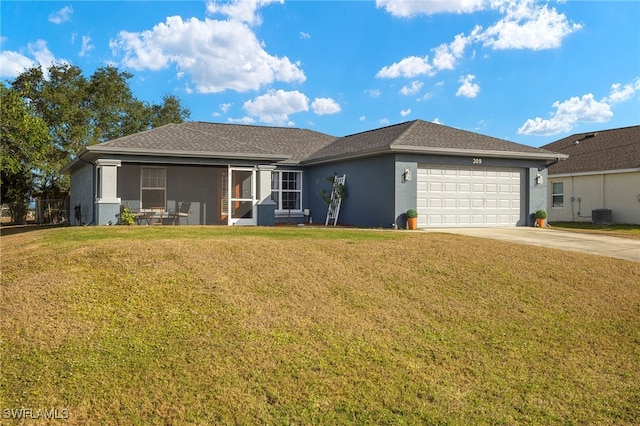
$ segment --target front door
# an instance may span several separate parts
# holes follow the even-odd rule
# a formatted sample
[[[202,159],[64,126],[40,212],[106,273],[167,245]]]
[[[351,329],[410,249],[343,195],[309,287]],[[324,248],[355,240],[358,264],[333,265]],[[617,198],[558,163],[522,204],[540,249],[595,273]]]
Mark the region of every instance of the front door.
[[[256,197],[255,170],[246,168],[230,168],[228,177],[229,181],[228,190],[229,188],[229,206],[228,210],[230,213],[228,223],[230,225],[257,225],[256,214]]]

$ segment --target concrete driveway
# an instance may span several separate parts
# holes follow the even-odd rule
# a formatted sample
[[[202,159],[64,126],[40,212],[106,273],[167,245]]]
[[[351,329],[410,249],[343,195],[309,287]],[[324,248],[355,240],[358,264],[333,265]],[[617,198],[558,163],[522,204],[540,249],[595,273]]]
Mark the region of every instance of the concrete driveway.
[[[426,232],[432,232],[451,233],[483,238],[502,240],[511,242],[593,254],[610,257],[640,262],[640,240],[623,238],[597,234],[591,234],[565,231],[548,228],[522,227],[490,227],[488,228],[442,228],[422,229]]]

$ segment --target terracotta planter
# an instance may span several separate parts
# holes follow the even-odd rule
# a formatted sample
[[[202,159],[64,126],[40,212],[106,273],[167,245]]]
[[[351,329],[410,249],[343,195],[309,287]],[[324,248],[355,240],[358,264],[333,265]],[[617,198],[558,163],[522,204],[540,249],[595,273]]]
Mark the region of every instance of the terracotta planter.
[[[407,218],[408,229],[411,230],[416,230],[417,228],[417,218]]]
[[[536,218],[535,225],[537,227],[545,227],[545,219],[542,219]]]

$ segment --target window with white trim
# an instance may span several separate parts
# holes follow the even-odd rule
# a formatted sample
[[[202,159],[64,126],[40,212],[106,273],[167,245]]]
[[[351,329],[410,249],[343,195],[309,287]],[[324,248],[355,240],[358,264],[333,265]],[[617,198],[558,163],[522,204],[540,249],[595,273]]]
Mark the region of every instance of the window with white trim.
[[[276,211],[283,211],[302,212],[302,171],[274,171],[272,174],[272,187],[271,198],[276,204]]]
[[[165,209],[166,201],[166,168],[162,167],[141,167],[141,209],[148,209],[160,207]]]
[[[560,208],[564,206],[564,199],[563,182],[552,182],[552,208]]]

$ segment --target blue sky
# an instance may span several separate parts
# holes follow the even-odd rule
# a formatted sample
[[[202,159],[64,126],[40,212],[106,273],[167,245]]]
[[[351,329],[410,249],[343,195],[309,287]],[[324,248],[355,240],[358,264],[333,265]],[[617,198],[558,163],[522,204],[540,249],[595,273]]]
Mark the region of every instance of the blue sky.
[[[166,93],[177,95],[191,111],[191,120],[299,127],[341,136],[410,120],[421,119],[538,147],[571,134],[640,124],[640,1],[565,1],[443,0],[299,1],[262,0],[234,2],[212,1],[166,1],[0,2],[0,78],[8,82],[27,67],[57,63],[78,65],[89,77],[97,67],[112,65],[135,74],[130,83],[136,98],[158,103]]]

